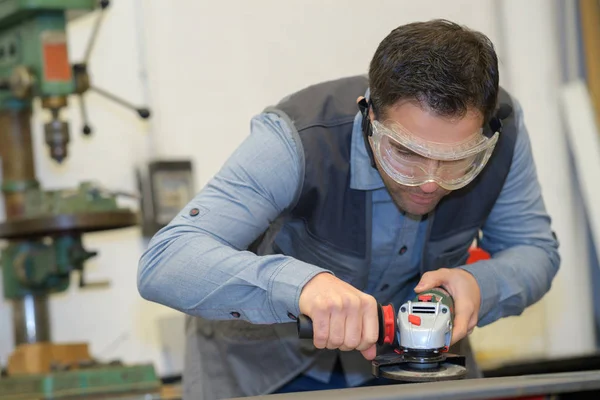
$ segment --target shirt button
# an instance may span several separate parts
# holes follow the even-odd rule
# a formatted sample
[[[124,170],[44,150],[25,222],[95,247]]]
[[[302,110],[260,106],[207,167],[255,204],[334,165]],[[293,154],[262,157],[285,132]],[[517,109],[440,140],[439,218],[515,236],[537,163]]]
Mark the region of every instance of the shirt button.
[[[290,319],[295,320],[297,319],[295,315],[294,315],[290,312],[289,311],[287,315]]]
[[[199,209],[197,208],[193,208],[189,211],[189,215],[192,216],[197,216],[199,213]]]
[[[240,317],[240,313],[235,311],[234,311],[230,313],[233,317],[238,318]]]
[[[399,250],[399,254],[402,255],[406,253],[407,249],[407,248],[408,247],[404,246]]]

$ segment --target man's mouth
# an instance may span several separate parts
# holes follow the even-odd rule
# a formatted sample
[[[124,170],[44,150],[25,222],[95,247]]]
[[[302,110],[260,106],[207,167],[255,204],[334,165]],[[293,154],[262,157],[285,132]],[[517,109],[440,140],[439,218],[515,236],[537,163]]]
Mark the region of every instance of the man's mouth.
[[[409,194],[409,195],[411,199],[414,203],[422,205],[426,205],[431,204],[431,202],[435,200],[436,196],[424,196],[412,193]]]

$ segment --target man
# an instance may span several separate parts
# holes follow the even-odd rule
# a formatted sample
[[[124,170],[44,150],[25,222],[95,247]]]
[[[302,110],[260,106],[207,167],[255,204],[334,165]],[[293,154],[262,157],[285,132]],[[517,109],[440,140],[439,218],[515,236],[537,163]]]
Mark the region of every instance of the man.
[[[487,325],[503,317],[519,314],[548,291],[559,266],[558,246],[543,204],[522,111],[517,101],[499,87],[497,59],[492,43],[483,35],[447,21],[434,21],[404,25],[391,32],[380,44],[370,64],[368,77],[351,77],[318,84],[297,92],[252,119],[251,133],[211,181],[152,242],[140,261],[138,286],[142,297],[188,313],[186,368],[184,374],[185,395],[191,399],[212,399],[374,384],[369,363],[377,353],[377,303],[399,305],[425,289],[442,286],[454,296],[455,316],[452,343],[469,356],[467,337],[474,327]],[[301,312],[313,318],[314,341],[298,340],[294,321]],[[492,255],[491,259],[465,265],[473,240]],[[474,364],[469,365],[472,376],[477,376]]]

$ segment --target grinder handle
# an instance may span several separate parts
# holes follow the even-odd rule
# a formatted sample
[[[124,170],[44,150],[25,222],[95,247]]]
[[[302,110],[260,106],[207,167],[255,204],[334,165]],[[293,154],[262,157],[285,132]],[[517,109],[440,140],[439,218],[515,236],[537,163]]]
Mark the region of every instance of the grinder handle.
[[[377,304],[379,324],[379,332],[377,344],[381,345],[386,344],[393,344],[396,337],[396,317],[393,305],[389,304],[385,306]],[[298,337],[302,339],[312,339],[314,331],[312,319],[306,315],[302,314],[297,317],[297,325]]]
[[[297,323],[298,337],[302,339],[313,339],[313,326],[311,318],[306,315],[302,314],[297,318]]]

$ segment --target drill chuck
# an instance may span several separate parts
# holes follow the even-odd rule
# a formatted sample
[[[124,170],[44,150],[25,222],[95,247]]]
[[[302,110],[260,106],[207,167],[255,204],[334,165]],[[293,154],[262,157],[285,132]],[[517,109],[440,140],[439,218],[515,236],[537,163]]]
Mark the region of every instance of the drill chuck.
[[[45,124],[45,141],[48,146],[51,158],[60,163],[68,156],[68,149],[67,147],[70,140],[69,135],[69,126],[67,122],[54,118],[50,122]]]

